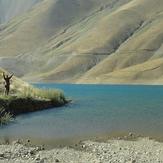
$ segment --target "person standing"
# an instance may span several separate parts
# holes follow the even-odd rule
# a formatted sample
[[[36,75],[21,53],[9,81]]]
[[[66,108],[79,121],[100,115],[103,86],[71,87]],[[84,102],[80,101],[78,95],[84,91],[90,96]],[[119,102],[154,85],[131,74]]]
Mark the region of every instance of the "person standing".
[[[10,90],[11,78],[13,77],[13,73],[11,76],[7,75],[6,76],[4,72],[3,71],[3,76],[5,83],[5,95],[9,95]]]

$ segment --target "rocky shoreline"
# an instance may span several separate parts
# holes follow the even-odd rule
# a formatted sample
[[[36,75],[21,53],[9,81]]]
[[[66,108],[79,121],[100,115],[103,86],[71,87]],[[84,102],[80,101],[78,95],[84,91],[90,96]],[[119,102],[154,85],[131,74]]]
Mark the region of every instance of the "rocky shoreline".
[[[79,143],[74,146],[69,146],[61,148],[56,148],[48,150],[41,146],[34,146],[30,145],[30,140],[27,140],[24,144],[20,141],[15,141],[10,144],[5,144],[0,145],[0,163],[39,163],[53,163],[57,162],[64,163],[163,163],[163,143],[154,141],[147,138],[139,138],[135,141],[131,140],[107,140],[106,142],[88,141],[84,141]]]

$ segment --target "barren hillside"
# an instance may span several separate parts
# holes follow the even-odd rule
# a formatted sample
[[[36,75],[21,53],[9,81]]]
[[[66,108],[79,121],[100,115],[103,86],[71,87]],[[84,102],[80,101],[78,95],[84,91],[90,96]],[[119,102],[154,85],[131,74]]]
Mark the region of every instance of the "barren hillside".
[[[22,78],[29,81],[67,82],[72,83],[132,83],[161,84],[163,80],[163,30],[163,1],[161,0],[83,0],[30,0],[27,5],[24,0],[20,4],[18,0],[12,0],[16,3],[5,3],[6,12],[4,12],[4,7],[1,7],[5,0],[0,0],[0,13],[4,13],[3,17],[8,17],[0,27],[0,66]]]

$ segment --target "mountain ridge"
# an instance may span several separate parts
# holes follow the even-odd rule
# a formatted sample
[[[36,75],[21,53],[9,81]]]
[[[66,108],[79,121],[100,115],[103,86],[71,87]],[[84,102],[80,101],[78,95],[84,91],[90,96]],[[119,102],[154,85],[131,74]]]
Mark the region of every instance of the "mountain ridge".
[[[145,84],[162,83],[163,75],[162,71],[162,58],[163,54],[162,50],[163,34],[162,30],[163,24],[163,0],[158,0],[154,1],[150,0],[104,0],[100,1],[94,0],[45,0],[40,2],[22,15],[16,17],[4,25],[0,33],[0,66],[8,70],[13,72],[18,76],[25,80],[32,81],[47,82],[86,83],[132,83]],[[156,69],[150,69],[144,72],[151,64],[154,65]],[[131,71],[136,68],[135,72]],[[156,68],[159,64],[160,68]]]

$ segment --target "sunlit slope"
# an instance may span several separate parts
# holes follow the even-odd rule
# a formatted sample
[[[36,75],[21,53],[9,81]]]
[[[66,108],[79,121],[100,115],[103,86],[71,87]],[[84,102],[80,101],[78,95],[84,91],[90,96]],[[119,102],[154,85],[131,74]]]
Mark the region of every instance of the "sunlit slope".
[[[86,16],[100,4],[101,2],[89,0],[79,0],[81,1],[75,0],[45,0],[33,7],[34,8],[22,16],[20,16],[14,19],[5,26],[1,32],[0,39],[0,46],[1,54],[6,56],[17,55],[31,51],[43,45],[48,42],[50,38],[54,39],[72,25]]]
[[[47,0],[40,3],[27,13],[14,19],[8,24],[2,28],[0,35],[0,56],[2,56],[0,60],[0,65],[8,70],[15,72],[19,76],[27,76],[37,78],[38,74],[43,74],[43,78],[46,78],[47,75],[44,77],[44,73],[50,74],[50,78],[52,77],[57,78],[54,74],[59,71],[58,65],[61,69],[64,65],[68,64],[66,67],[66,76],[70,76],[71,70],[75,67],[69,67],[70,64],[68,63],[71,59],[76,61],[72,56],[80,55],[78,52],[74,54],[74,50],[71,46],[71,43],[76,41],[82,37],[88,32],[92,30],[95,26],[97,21],[103,16],[103,10],[110,13],[116,9],[123,4],[128,2],[128,0],[116,1],[118,0],[112,0],[108,2],[107,0],[98,1],[94,0],[59,0],[55,1],[53,0]],[[96,64],[93,61],[93,65],[85,66],[89,68],[84,68],[84,70],[81,70],[82,74]],[[80,57],[77,57],[77,64],[80,62]],[[88,58],[93,57],[92,52]],[[80,65],[75,65],[80,69]],[[77,74],[76,73],[71,75],[73,76]],[[55,72],[52,71],[57,68]]]
[[[150,83],[161,82],[163,73],[157,67],[162,65],[163,48],[162,44],[163,40],[163,1],[161,0],[104,0],[99,1],[95,0],[44,0],[33,7],[31,10],[20,16],[15,18],[6,25],[1,27],[0,38],[0,65],[8,70],[13,72],[27,80],[34,81],[66,82],[89,83]]]
[[[105,83],[124,84],[162,84],[163,80],[163,72],[162,74],[163,68],[163,60],[161,57],[160,59],[150,60],[144,63],[122,69],[113,71],[113,72],[102,74],[92,78],[83,77],[82,79],[77,82],[80,83],[94,83],[94,84],[98,83],[105,84]]]
[[[98,76],[105,75],[109,78],[104,80],[103,78],[98,82],[110,82],[114,80],[114,82],[119,83],[130,83],[137,82],[138,79],[140,83],[147,82],[151,83],[158,79],[156,79],[154,73],[153,75],[153,70],[149,70],[146,76],[150,75],[148,79],[148,77],[144,78],[140,75],[142,70],[143,62],[146,69],[150,65],[146,64],[146,60],[147,61],[159,58],[161,58],[163,53],[162,51],[163,33],[162,29],[163,25],[163,21],[162,8],[160,3],[162,3],[163,2],[159,1],[153,3],[149,3],[149,1],[144,1],[144,5],[142,8],[142,12],[140,7],[142,5],[142,1],[139,1],[138,9],[139,13],[144,13],[141,15],[145,16],[142,24],[138,30],[127,40],[113,53],[95,67],[93,68],[82,77],[84,78],[78,81],[83,82],[85,82],[84,79],[90,82],[96,81],[94,79]],[[141,64],[142,65],[137,67],[137,72],[141,72],[139,73],[130,72],[130,69],[125,69],[125,71],[120,71],[125,68],[130,67]],[[117,78],[116,74],[114,78],[113,76],[114,72],[117,74],[118,71],[122,72],[121,73],[120,78]],[[158,76],[157,78],[162,77],[162,73],[160,72],[156,72],[160,69],[156,69],[155,72]],[[127,72],[129,77],[133,78],[132,80],[126,79],[126,73]],[[110,79],[109,72],[113,75]],[[158,60],[157,60],[153,63],[157,63]],[[150,12],[147,14],[148,9]],[[134,3],[130,3],[134,5],[136,4]],[[148,62],[152,64],[153,62]],[[136,8],[136,6],[133,7]],[[133,69],[135,68],[134,66]]]

